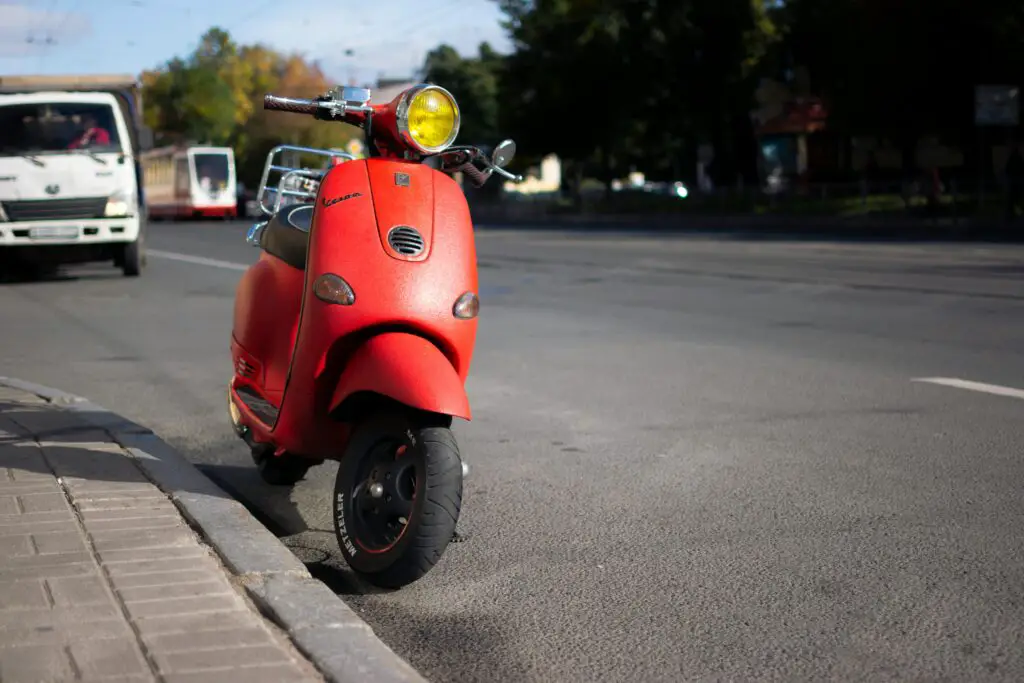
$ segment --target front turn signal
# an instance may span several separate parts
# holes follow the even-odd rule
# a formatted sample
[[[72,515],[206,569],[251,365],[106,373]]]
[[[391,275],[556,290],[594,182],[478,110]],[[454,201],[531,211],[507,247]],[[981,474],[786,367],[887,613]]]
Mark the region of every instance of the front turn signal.
[[[353,290],[349,284],[339,276],[334,274],[329,273],[320,276],[316,281],[314,287],[314,293],[317,298],[327,303],[347,306],[352,305],[355,301],[355,295]]]
[[[476,318],[479,312],[480,304],[479,299],[474,292],[467,291],[458,297],[453,307],[453,314],[456,318],[466,320]]]

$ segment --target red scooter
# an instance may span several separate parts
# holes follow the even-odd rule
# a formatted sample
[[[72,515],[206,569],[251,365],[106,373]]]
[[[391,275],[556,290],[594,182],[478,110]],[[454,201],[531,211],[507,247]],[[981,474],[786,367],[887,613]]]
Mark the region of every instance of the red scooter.
[[[333,500],[336,535],[344,558],[356,573],[375,585],[397,588],[419,579],[436,564],[456,532],[466,470],[450,427],[453,417],[471,419],[465,383],[475,343],[479,298],[473,225],[463,191],[450,174],[458,172],[480,187],[494,172],[517,182],[522,179],[503,170],[516,151],[513,141],[505,140],[488,156],[475,147],[453,146],[459,127],[459,109],[450,92],[433,85],[416,85],[386,104],[371,104],[369,89],[344,87],[309,100],[266,95],[263,108],[303,114],[362,127],[370,158],[361,160],[335,150],[280,146],[269,153],[258,195],[259,206],[270,219],[252,226],[246,240],[262,249],[259,260],[243,274],[237,290],[231,347],[235,371],[228,390],[231,419],[237,434],[248,443],[263,480],[274,485],[294,485],[310,467],[330,459],[339,461]],[[323,164],[303,166],[298,160],[318,154]],[[268,179],[280,174],[275,188]]]

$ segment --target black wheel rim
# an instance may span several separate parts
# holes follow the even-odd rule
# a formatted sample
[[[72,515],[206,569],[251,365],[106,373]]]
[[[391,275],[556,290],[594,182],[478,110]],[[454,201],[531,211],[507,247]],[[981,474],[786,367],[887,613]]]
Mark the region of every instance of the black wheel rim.
[[[413,511],[416,494],[416,484],[419,464],[415,449],[402,440],[388,439],[379,442],[369,450],[358,467],[354,485],[350,496],[353,521],[353,541],[364,551],[370,553],[383,553],[393,548],[404,535]]]

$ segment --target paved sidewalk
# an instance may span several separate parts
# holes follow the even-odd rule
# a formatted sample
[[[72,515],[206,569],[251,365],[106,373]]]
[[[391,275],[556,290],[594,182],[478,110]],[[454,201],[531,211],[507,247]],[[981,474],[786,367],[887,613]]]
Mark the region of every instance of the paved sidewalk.
[[[134,459],[104,433],[74,413],[21,390],[0,386],[0,682],[9,683],[85,680],[124,683],[137,681],[283,683],[323,680],[283,634],[261,616],[232,582],[215,553],[199,541],[168,497],[146,478]]]

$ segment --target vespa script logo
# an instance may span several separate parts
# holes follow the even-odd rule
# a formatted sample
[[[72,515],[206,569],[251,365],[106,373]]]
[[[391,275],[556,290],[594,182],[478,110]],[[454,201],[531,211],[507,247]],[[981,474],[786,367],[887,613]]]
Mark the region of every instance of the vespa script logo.
[[[49,195],[57,195],[60,191],[60,186],[56,184],[52,184],[45,186],[44,191]]]
[[[326,208],[347,200],[363,196],[361,192],[357,192],[349,194],[342,196],[329,199],[324,197],[321,204]]]

